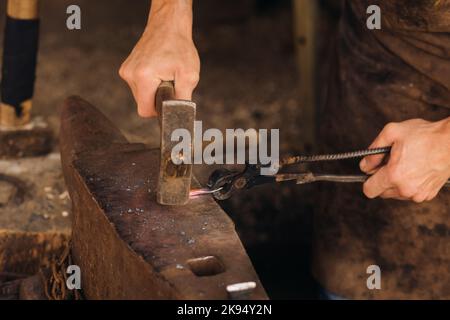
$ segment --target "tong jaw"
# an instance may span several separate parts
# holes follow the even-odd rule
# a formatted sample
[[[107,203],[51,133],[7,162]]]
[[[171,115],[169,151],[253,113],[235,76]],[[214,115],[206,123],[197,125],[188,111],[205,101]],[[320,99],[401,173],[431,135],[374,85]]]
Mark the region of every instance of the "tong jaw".
[[[233,171],[225,169],[219,169],[214,171],[209,178],[208,187],[212,190],[221,189],[213,193],[213,197],[217,200],[225,200],[230,198],[235,193],[241,190],[248,189],[256,185],[275,181],[275,176],[264,176],[260,175],[262,166],[258,164],[246,164],[244,171]]]

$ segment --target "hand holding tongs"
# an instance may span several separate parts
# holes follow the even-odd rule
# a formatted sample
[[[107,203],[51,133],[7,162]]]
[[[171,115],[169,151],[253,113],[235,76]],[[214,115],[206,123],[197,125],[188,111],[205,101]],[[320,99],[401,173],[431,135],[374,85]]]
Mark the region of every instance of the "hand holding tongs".
[[[253,165],[247,164],[245,168],[242,172],[236,171],[232,171],[225,169],[221,169],[214,171],[210,177],[208,184],[209,190],[203,194],[212,194],[216,200],[225,200],[231,197],[235,192],[251,188],[257,185],[280,182],[291,181],[296,181],[296,184],[304,184],[322,181],[344,183],[364,183],[370,176],[365,174],[357,175],[316,174],[311,172],[293,173],[282,173],[268,176],[260,174],[262,165]],[[336,154],[305,156],[289,157],[282,160],[279,166],[281,168],[287,165],[309,162],[332,161],[365,157],[370,155],[383,154],[388,154],[392,148],[386,147],[384,148],[370,149],[346,153]],[[444,186],[450,187],[450,179]]]

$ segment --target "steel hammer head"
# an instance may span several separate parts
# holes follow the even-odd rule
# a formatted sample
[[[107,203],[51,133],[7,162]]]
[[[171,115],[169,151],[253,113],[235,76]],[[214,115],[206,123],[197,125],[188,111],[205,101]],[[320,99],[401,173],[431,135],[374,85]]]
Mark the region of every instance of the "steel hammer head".
[[[157,187],[157,203],[164,205],[182,205],[188,203],[191,183],[192,171],[192,155],[194,131],[194,126],[196,111],[196,104],[191,101],[180,100],[176,100],[173,82],[162,82],[156,94],[156,111],[157,109],[161,129],[160,148],[161,150],[159,176]],[[172,133],[179,128],[189,132],[190,141],[189,146],[189,159],[182,159],[184,163],[178,164],[174,163],[172,157],[172,150],[180,141],[172,141]],[[184,154],[179,157],[187,157],[188,155]]]

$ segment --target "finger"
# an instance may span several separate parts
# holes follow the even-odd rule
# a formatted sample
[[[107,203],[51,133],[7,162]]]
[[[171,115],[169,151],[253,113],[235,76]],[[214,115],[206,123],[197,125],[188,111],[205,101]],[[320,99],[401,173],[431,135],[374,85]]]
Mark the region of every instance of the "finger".
[[[366,173],[366,174],[371,176],[378,172],[383,165],[381,165],[377,167],[370,171],[364,173]]]
[[[399,125],[391,123],[385,126],[377,137],[369,147],[371,149],[392,146],[397,138],[399,129]],[[372,172],[378,167],[382,164],[383,160],[386,156],[384,153],[379,155],[367,156],[360,162],[360,168],[363,172],[368,173]]]
[[[136,101],[136,106],[138,105],[137,102],[137,89],[133,82],[129,82],[128,84],[130,88],[135,101]]]
[[[151,117],[155,117],[157,114],[155,107],[155,100],[156,92],[162,80],[156,79],[151,79],[144,82],[139,83],[139,85],[135,85],[135,89],[133,93],[135,97],[137,103],[138,113],[141,117],[147,118]]]
[[[377,173],[372,176],[364,183],[363,187],[363,191],[366,196],[371,199],[375,198],[379,196],[384,192],[389,189],[393,187],[389,182],[386,165],[377,171]]]
[[[405,200],[409,200],[406,198],[401,196],[399,190],[396,188],[390,188],[386,190],[381,194],[380,193],[380,198],[384,199],[388,199]]]
[[[430,186],[427,197],[426,197],[425,201],[431,201],[437,197],[440,191],[444,188],[446,183],[447,183],[447,180],[440,181],[436,181],[436,179],[432,185],[430,185]]]
[[[199,75],[195,72],[178,72],[175,76],[175,94],[177,99],[186,100],[192,100],[192,94],[198,83],[199,79]]]
[[[437,197],[440,191],[440,188],[437,189],[429,193],[427,199],[426,197],[426,201],[431,201]]]
[[[367,174],[373,175],[386,161],[385,160],[387,156],[386,154],[380,154],[378,155],[366,156],[366,157],[362,159],[359,165],[361,170],[362,171]]]

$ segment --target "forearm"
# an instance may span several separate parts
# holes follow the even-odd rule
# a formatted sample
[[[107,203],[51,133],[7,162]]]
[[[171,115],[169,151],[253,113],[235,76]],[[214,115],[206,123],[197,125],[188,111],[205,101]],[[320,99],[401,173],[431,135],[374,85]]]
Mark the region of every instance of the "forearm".
[[[151,6],[146,30],[151,29],[156,25],[164,25],[172,32],[176,32],[183,36],[187,36],[191,38],[192,36],[193,12],[192,13],[193,0],[153,0]]]

